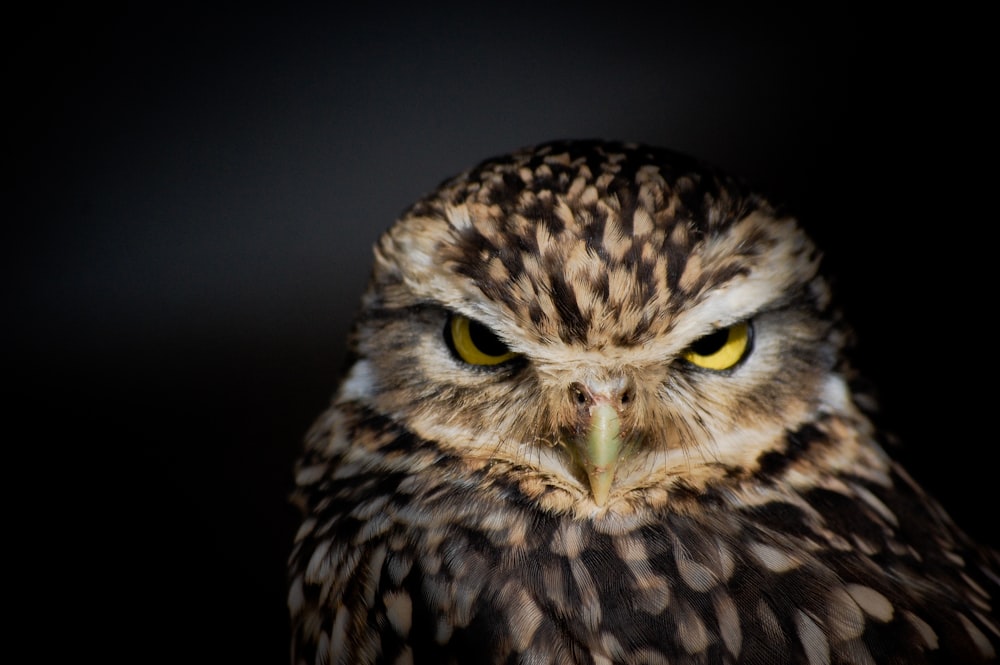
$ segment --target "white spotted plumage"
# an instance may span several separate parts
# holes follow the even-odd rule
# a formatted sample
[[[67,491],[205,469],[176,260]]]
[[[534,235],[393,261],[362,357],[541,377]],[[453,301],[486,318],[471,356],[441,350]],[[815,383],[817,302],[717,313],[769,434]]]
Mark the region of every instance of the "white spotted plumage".
[[[373,273],[351,341],[351,364],[330,408],[311,429],[297,469],[295,500],[304,514],[290,560],[289,604],[293,631],[293,663],[531,663],[535,664],[992,662],[1000,646],[996,610],[998,554],[972,542],[888,454],[846,353],[849,330],[835,309],[817,249],[796,223],[738,181],[683,155],[646,146],[594,141],[547,143],[480,163],[414,204],[377,242]],[[695,362],[731,342],[722,367]],[[456,316],[475,324],[451,327]]]

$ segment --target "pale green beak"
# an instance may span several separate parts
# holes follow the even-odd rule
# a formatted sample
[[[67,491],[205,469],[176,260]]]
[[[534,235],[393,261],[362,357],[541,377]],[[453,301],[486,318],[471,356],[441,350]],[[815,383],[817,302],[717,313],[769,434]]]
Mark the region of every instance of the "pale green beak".
[[[617,463],[622,446],[619,415],[611,404],[599,402],[592,407],[589,427],[586,432],[586,439],[581,447],[584,467],[589,479],[593,498],[597,506],[603,506],[607,501],[614,478]]]

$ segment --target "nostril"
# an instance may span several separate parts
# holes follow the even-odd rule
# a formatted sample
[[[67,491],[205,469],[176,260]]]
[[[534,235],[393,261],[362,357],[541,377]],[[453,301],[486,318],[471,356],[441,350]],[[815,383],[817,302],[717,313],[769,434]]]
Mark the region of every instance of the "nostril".
[[[590,401],[586,389],[579,383],[575,383],[570,386],[570,391],[576,403],[581,406],[586,404]]]
[[[618,408],[623,408],[635,399],[635,389],[632,383],[623,379],[616,381],[599,381],[573,382],[568,387],[570,398],[577,407],[584,408],[599,402],[609,403]]]

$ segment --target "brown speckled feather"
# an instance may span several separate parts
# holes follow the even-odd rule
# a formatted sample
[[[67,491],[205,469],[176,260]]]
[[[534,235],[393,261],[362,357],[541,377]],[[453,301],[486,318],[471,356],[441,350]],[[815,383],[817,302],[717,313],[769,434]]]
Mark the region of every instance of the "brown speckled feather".
[[[817,250],[795,223],[737,181],[682,155],[642,146],[584,141],[551,143],[486,162],[451,180],[407,211],[376,245],[374,273],[352,339],[352,365],[330,408],[310,431],[297,471],[295,500],[304,515],[289,564],[293,663],[691,664],[696,663],[982,663],[995,661],[1000,641],[995,605],[1000,589],[998,554],[973,544],[885,452],[868,414],[869,396],[853,393],[852,371],[843,356],[847,329],[833,308]],[[468,339],[454,321],[473,322]]]

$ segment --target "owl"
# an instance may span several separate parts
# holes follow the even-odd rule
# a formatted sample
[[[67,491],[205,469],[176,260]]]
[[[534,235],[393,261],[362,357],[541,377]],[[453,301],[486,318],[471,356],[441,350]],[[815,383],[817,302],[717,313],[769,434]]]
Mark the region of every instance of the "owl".
[[[818,249],[795,220],[738,179],[685,155],[657,147],[597,140],[552,141],[488,160],[447,181],[406,210],[375,244],[373,271],[352,334],[343,378],[329,406],[310,429],[295,470],[293,501],[303,516],[288,560],[292,663],[592,665],[982,663],[995,661],[1000,645],[996,600],[1000,593],[1000,555],[972,541],[892,457],[876,422],[875,404],[848,358],[852,334],[834,302]]]

